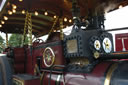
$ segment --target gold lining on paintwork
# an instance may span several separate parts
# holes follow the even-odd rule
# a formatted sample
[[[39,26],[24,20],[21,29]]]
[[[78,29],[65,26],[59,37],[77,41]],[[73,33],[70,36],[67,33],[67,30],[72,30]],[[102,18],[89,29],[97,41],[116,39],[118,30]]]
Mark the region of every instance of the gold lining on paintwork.
[[[45,49],[43,53],[43,60],[46,67],[50,67],[54,64],[55,60],[55,55],[53,49],[49,47],[45,48]],[[46,59],[46,53],[44,53],[48,50],[50,50],[51,54],[52,52],[52,56],[53,60],[52,58],[52,62],[49,66],[47,63],[45,59]]]
[[[116,63],[112,65],[108,71],[107,74],[104,84],[105,85],[110,85],[111,78],[112,74],[117,67],[118,64]]]

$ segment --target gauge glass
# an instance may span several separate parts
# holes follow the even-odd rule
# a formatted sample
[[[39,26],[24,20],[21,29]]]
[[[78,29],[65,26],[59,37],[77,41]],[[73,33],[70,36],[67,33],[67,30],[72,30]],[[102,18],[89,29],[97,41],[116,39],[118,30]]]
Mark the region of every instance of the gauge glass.
[[[94,45],[94,46],[96,50],[100,50],[101,46],[100,41],[99,40],[95,40]]]
[[[104,38],[102,45],[103,45],[103,48],[106,53],[110,53],[112,50],[112,43],[109,38]]]

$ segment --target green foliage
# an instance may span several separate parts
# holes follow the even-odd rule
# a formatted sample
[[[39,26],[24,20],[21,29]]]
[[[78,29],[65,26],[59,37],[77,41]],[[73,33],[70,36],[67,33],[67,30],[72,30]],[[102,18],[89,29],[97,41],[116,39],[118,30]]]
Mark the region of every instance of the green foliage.
[[[9,46],[14,47],[20,47],[22,44],[22,35],[20,34],[12,34],[9,39]],[[28,44],[28,37],[26,37],[25,42],[25,44]]]
[[[3,44],[4,43],[4,39],[0,36],[0,43]]]
[[[2,52],[5,46],[4,39],[3,40],[2,36],[0,36],[0,54]]]

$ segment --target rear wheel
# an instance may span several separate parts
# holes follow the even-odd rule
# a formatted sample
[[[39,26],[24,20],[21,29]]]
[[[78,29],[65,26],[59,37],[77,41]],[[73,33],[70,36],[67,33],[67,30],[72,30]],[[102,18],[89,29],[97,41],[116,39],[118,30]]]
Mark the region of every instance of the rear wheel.
[[[12,85],[12,73],[10,65],[6,56],[0,56],[0,85]]]
[[[0,64],[0,85],[3,85],[3,80],[2,76],[3,76],[2,72],[2,68]]]

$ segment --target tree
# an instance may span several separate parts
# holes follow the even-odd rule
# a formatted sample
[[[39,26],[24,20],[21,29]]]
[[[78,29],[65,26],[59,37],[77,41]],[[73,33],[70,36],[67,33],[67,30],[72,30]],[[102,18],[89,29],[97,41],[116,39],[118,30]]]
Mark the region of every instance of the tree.
[[[2,36],[0,36],[0,54],[2,52],[5,46],[4,39],[3,40]]]
[[[14,47],[20,47],[22,43],[22,35],[20,34],[12,34],[9,39],[9,46]],[[28,37],[26,37],[25,40],[25,44],[28,44]]]

